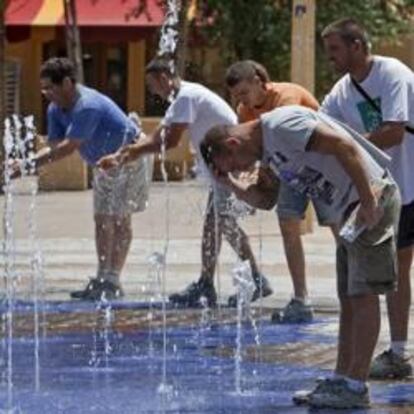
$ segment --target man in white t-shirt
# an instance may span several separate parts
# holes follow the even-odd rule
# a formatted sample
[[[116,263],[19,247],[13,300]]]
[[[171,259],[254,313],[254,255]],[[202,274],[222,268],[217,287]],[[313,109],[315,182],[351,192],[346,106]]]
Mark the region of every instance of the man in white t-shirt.
[[[338,224],[341,228],[356,215],[354,222],[360,230],[352,240],[341,231],[338,238],[337,274],[341,313],[338,346],[338,360],[347,363],[337,364],[334,377],[321,381],[313,391],[296,395],[295,401],[309,404],[314,407],[345,408],[363,408],[369,406],[369,394],[366,382],[380,326],[379,295],[392,290],[396,284],[395,240],[400,208],[399,189],[387,172],[388,157],[351,129],[337,123],[333,118],[305,107],[293,105],[278,108],[263,115],[259,119],[235,126],[218,126],[209,131],[201,145],[201,152],[206,163],[214,173],[218,181],[228,186],[238,197],[255,206],[269,206],[278,196],[271,194],[269,182],[277,178],[302,193],[323,203],[330,222]],[[264,169],[255,183],[246,183],[232,173],[248,170],[260,161]]]
[[[205,174],[210,187],[204,221],[202,240],[202,268],[199,280],[190,284],[186,289],[181,292],[170,295],[169,300],[174,304],[187,307],[195,307],[200,306],[200,298],[205,297],[209,306],[216,306],[216,292],[214,286],[214,276],[218,254],[223,234],[241,260],[249,261],[256,288],[252,300],[270,295],[272,290],[265,277],[260,273],[246,234],[237,223],[235,216],[231,209],[230,198],[231,192],[226,188],[216,184],[205,167],[199,152],[199,145],[206,132],[215,125],[222,124],[233,125],[237,123],[237,116],[228,104],[219,96],[200,84],[183,81],[177,76],[171,73],[170,61],[158,57],[148,64],[146,71],[146,81],[151,92],[166,100],[173,100],[158,128],[145,139],[140,140],[139,145],[129,145],[123,148],[118,155],[103,158],[99,164],[102,168],[110,168],[136,159],[144,154],[161,151],[163,130],[164,131],[166,149],[172,148],[178,145],[184,131],[188,130],[190,138],[200,165]],[[237,294],[229,298],[229,303],[237,304]]]
[[[414,120],[414,73],[397,59],[379,56],[371,54],[367,33],[358,23],[351,19],[343,19],[329,25],[322,34],[326,52],[335,70],[343,76],[334,86],[322,103],[320,110],[345,123],[363,135],[372,143],[386,152],[391,158],[390,170],[399,187],[402,197],[402,204],[397,245],[398,251],[399,274],[397,291],[387,294],[387,301],[391,338],[391,347],[374,359],[371,369],[371,376],[377,378],[403,378],[412,375],[412,369],[407,352],[407,343],[411,297],[410,272],[413,256],[414,234],[414,185],[412,165],[414,160],[414,130],[407,132],[407,125]]]

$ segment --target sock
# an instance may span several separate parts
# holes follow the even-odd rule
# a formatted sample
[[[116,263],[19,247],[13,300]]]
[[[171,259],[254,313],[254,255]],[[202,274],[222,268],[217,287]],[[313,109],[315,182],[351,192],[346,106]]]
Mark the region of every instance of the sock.
[[[112,283],[117,286],[120,286],[120,275],[118,271],[110,270],[111,271],[107,271],[103,276],[103,279]]]
[[[295,297],[294,295],[293,299],[298,302],[299,302],[304,305],[306,306],[310,306],[311,304],[311,300],[307,297],[304,298],[300,297]]]
[[[209,286],[214,285],[214,281],[213,278],[204,276],[201,276],[198,281],[197,283],[202,287],[211,287]]]
[[[96,279],[105,279],[105,275],[109,270],[105,268],[98,265],[98,267],[96,275]]]
[[[357,380],[347,377],[343,377],[343,378],[346,382],[349,389],[358,393],[359,393],[363,392],[366,388],[366,383],[363,381]]]
[[[399,356],[403,358],[407,358],[408,357],[407,346],[407,341],[392,341],[391,344],[391,348],[392,352]]]

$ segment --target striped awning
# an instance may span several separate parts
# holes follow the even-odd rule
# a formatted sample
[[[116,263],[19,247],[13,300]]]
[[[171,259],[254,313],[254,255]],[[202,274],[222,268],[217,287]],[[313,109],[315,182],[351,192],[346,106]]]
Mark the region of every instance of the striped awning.
[[[163,0],[76,0],[76,4],[78,24],[81,27],[114,27],[147,28],[160,26],[164,20]],[[60,26],[64,26],[64,9],[63,0],[9,0],[6,12],[6,27]]]

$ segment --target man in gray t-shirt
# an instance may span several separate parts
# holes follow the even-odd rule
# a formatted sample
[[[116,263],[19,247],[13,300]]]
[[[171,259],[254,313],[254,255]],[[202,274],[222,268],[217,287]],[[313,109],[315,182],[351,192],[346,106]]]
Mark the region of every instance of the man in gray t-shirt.
[[[341,305],[341,311],[338,359],[335,371],[341,382],[328,380],[306,395],[305,402],[316,407],[344,408],[351,407],[365,407],[369,405],[368,389],[366,383],[370,363],[379,331],[379,295],[394,289],[396,280],[395,257],[395,229],[398,223],[400,200],[397,187],[387,172],[388,157],[351,129],[338,123],[328,116],[300,106],[286,106],[263,115],[260,119],[235,126],[217,126],[208,132],[201,146],[201,151],[206,163],[213,171],[218,181],[226,185],[241,199],[259,208],[272,208],[277,198],[274,184],[281,180],[303,193],[325,204],[331,222],[342,227],[354,217],[353,224],[362,231],[352,239],[339,237],[337,256],[338,293]],[[263,165],[256,181],[236,177],[231,173],[248,171],[259,162]],[[360,389],[349,388],[345,380],[362,385]],[[341,393],[336,392],[341,387]]]

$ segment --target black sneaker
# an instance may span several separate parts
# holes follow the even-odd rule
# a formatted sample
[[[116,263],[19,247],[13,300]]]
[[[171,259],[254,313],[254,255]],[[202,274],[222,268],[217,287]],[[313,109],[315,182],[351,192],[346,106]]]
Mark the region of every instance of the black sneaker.
[[[260,273],[254,280],[256,285],[256,289],[253,293],[251,303],[261,298],[267,297],[273,293],[273,289],[271,288],[270,284],[265,276]],[[237,307],[237,303],[238,295],[234,294],[229,297],[228,302],[228,307]]]
[[[124,292],[123,292],[121,287],[109,281],[105,280],[101,278],[92,278],[87,285],[84,290],[72,291],[70,294],[71,298],[75,299],[95,301],[104,300],[112,300],[120,298],[124,296]]]
[[[190,284],[186,289],[181,292],[175,293],[169,296],[169,301],[174,305],[181,307],[188,307],[192,308],[195,307],[197,308],[203,306],[200,300],[203,296],[207,301],[208,308],[215,307],[217,304],[217,295],[213,283],[209,282],[198,281]]]

